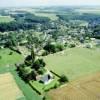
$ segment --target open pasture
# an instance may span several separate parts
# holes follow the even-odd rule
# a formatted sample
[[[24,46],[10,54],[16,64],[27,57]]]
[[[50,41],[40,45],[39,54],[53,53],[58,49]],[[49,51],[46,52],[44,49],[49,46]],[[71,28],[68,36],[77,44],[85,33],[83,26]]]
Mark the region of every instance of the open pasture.
[[[46,67],[47,65],[48,69],[53,71],[59,75],[65,74],[68,78],[69,80],[73,80],[85,75],[85,76],[89,74],[91,74],[95,72],[100,71],[100,49],[96,49],[95,47],[95,49],[79,48],[70,48],[72,49],[67,49],[64,51],[49,55],[44,57],[45,63],[46,61]]]
[[[52,20],[57,20],[59,18],[55,15],[57,14],[49,13],[35,13],[36,16],[45,17],[47,17],[51,19]]]
[[[9,49],[0,49],[0,68],[3,67],[7,67],[12,66],[16,63],[21,62],[23,60],[23,56]]]
[[[7,23],[15,20],[13,19],[15,18],[11,18],[10,16],[0,16],[0,23]]]
[[[4,49],[0,49],[0,74],[3,73],[4,73],[15,70],[15,69],[14,65],[19,62],[19,63],[23,60],[23,56],[9,49],[5,48]]]
[[[100,14],[100,8],[78,8],[80,9],[75,9],[76,12],[83,13],[89,13],[96,14]]]

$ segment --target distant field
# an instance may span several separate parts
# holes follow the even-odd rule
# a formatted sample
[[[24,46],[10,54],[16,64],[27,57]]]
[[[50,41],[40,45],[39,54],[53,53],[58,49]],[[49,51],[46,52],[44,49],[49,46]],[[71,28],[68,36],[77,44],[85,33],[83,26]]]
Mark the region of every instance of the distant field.
[[[35,13],[36,16],[47,17],[51,19],[52,20],[57,20],[58,18],[56,15],[56,14],[49,13],[51,14],[47,13]]]
[[[67,85],[54,90],[52,90],[49,92],[48,93],[48,100],[100,100],[100,72],[95,74],[94,74],[87,77],[87,76],[81,79],[67,84]]]
[[[0,23],[6,23],[10,22],[14,20],[14,18],[12,18],[9,16],[0,16]]]
[[[49,69],[55,72],[60,75],[64,74],[70,79],[68,80],[73,80],[78,78],[79,77],[93,73],[97,71],[100,71],[100,49],[98,50],[99,49],[95,49],[79,48],[71,48],[73,49],[68,49],[62,52],[54,54],[49,55],[45,57],[44,58],[45,61],[48,68]]]
[[[84,13],[91,13],[96,14],[100,14],[100,8],[96,9],[97,8],[92,9],[94,8],[89,9],[91,8],[86,8],[84,9],[78,9],[74,10],[77,12]]]
[[[25,100],[24,96],[20,90],[15,82],[15,80],[14,80],[12,75],[9,73],[5,73],[7,74],[0,74],[0,100]]]

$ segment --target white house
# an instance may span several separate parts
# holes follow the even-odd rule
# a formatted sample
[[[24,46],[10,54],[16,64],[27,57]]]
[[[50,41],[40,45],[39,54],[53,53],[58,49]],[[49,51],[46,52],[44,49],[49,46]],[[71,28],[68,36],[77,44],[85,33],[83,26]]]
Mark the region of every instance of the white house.
[[[36,80],[43,83],[44,84],[49,84],[53,79],[53,74],[52,76],[51,72],[47,71],[49,72],[47,72],[43,75],[36,76]]]

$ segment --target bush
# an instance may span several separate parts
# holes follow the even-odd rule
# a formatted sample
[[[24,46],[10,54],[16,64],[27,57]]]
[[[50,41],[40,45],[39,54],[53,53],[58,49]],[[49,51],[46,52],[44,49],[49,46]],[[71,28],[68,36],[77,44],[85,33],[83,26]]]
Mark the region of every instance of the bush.
[[[43,59],[39,59],[39,61],[41,66],[39,67],[45,67],[46,64]]]
[[[10,52],[9,55],[12,55],[13,53],[14,52]]]
[[[68,45],[67,41],[64,45],[66,48]]]
[[[46,100],[46,99],[45,95],[42,100]]]
[[[56,46],[53,44],[48,43],[44,48],[44,50],[48,51],[50,53],[56,53]]]
[[[0,56],[0,59],[2,59],[2,56]]]
[[[48,51],[44,53],[47,55],[49,53],[54,53],[64,50],[64,45],[58,44],[52,44],[48,43],[44,48],[44,50]]]
[[[50,53],[48,51],[44,51],[42,54],[42,56],[46,56]]]
[[[59,44],[57,45],[56,46],[57,50],[60,51],[64,50],[64,46]],[[57,52],[57,51],[56,50],[56,52]]]
[[[55,84],[54,87],[55,90],[58,86],[58,84]]]
[[[41,67],[38,71],[39,74],[44,74],[44,69],[42,68]]]
[[[73,43],[72,42],[69,46],[70,48],[74,48],[76,45]]]
[[[60,82],[69,82],[68,78],[66,77],[68,76],[62,75],[61,74]]]

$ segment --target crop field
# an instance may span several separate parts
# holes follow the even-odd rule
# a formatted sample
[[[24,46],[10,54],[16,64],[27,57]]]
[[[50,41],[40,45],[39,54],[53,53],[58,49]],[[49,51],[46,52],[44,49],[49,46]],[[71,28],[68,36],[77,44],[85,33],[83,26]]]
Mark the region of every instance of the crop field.
[[[47,100],[100,100],[100,72],[99,72],[95,74],[87,77],[85,77],[79,80],[74,81],[71,83],[67,84],[67,85],[54,90],[52,90],[49,92],[48,93],[48,97],[49,99]]]
[[[0,100],[22,100],[23,97],[23,100],[25,100],[24,97],[24,96],[20,90],[15,82],[15,80],[14,80],[12,75],[9,73],[5,73],[7,74],[0,74]]]
[[[35,13],[36,16],[47,17],[51,19],[52,20],[57,20],[58,18],[56,15],[56,14],[49,13],[51,14],[47,13]]]
[[[69,80],[73,80],[85,75],[88,75],[98,71],[100,71],[100,49],[95,48],[95,49],[79,48],[70,48],[72,49],[67,49],[64,51],[54,54],[49,55],[45,57],[44,58],[44,59],[46,63],[46,67],[47,65],[48,69],[53,71],[59,75],[65,74],[68,78]]]
[[[9,16],[0,16],[0,23],[7,23],[13,21],[14,19]]]

